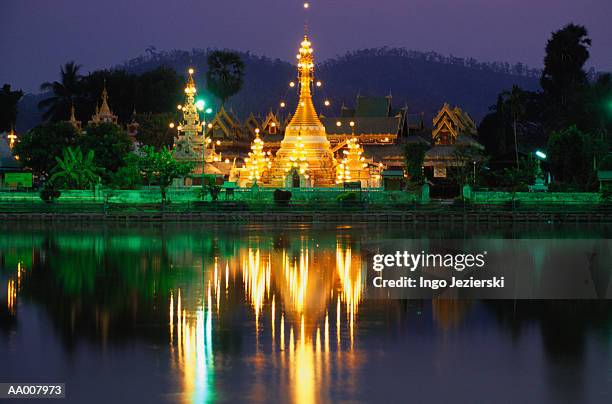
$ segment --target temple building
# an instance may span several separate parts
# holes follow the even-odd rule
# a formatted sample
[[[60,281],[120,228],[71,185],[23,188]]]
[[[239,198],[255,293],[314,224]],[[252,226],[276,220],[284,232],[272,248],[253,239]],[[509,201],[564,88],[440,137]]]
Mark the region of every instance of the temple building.
[[[14,182],[8,177],[17,173],[23,173],[27,171],[23,169],[23,165],[19,162],[19,157],[13,155],[13,149],[17,140],[17,136],[12,128],[11,131],[0,134],[0,188],[8,187],[12,188],[20,185]],[[31,186],[31,173],[30,175],[30,188]]]
[[[446,102],[433,120],[432,141],[432,148],[426,152],[424,165],[431,173],[433,178],[447,178],[447,167],[460,166],[466,164],[460,157],[461,151],[466,148],[471,147],[482,150],[483,146],[474,139],[477,134],[477,126],[469,115],[458,107],[452,108]]]
[[[361,145],[380,144],[390,144],[408,133],[407,106],[398,110],[394,110],[391,105],[392,97],[369,97],[358,95],[356,101],[354,109],[350,109],[343,105],[339,117],[322,117],[322,121],[327,129],[328,140],[334,145],[350,138],[357,138]]]
[[[96,105],[96,109],[94,114],[88,124],[92,125],[104,123],[112,123],[118,125],[118,118],[112,111],[109,106],[108,101],[108,93],[106,88],[106,84],[105,82],[101,97],[101,106]]]
[[[477,134],[477,127],[470,115],[458,107],[451,108],[449,104],[445,103],[442,108],[433,119],[433,127],[431,135],[431,148],[426,152],[424,162],[424,172],[434,187],[432,191],[436,190],[440,192],[440,196],[448,197],[458,194],[458,186],[452,178],[452,170],[458,167],[463,167],[467,164],[477,164],[480,160],[477,154],[485,148],[476,140]]]
[[[190,68],[188,71],[189,76],[185,89],[185,101],[183,105],[179,105],[179,109],[182,113],[183,117],[181,122],[177,127],[178,136],[175,140],[174,151],[176,160],[192,162],[194,167],[191,178],[184,179],[184,185],[198,185],[202,183],[202,173],[223,177],[229,176],[232,165],[229,159],[223,159],[222,154],[217,152],[216,148],[222,144],[222,140],[213,138],[214,131],[210,131],[211,136],[203,135],[202,125],[195,99],[197,89],[193,78],[194,70]],[[170,124],[172,128],[175,124]]]
[[[313,50],[307,35],[305,35],[297,56],[298,62],[298,77],[300,92],[297,108],[285,130],[283,139],[272,163],[272,167],[262,178],[265,185],[277,187],[330,187],[335,185],[336,165],[331,146],[326,134],[326,129],[315,110],[312,99],[311,87],[314,81],[314,63]]]
[[[255,137],[255,129],[259,128],[259,123],[256,118],[249,119],[244,126],[232,111],[228,111],[223,105],[219,110],[212,120],[206,124],[205,134],[207,138],[211,139],[213,146],[219,145],[216,149],[224,153],[225,157],[231,159],[240,158],[247,154],[251,146],[251,142]]]

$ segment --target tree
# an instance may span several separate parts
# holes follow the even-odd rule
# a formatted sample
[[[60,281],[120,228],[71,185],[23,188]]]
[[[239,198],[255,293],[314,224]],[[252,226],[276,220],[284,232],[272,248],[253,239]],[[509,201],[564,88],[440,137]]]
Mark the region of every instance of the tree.
[[[579,130],[576,126],[572,126],[564,130],[555,132],[550,137],[548,145],[548,155],[550,164],[550,168],[555,180],[563,184],[568,185],[577,189],[587,190],[593,187],[596,183],[593,162],[596,150],[601,153],[596,141],[588,135]]]
[[[11,130],[15,125],[17,117],[17,104],[24,94],[21,90],[13,91],[12,92],[10,84],[4,84],[0,91],[0,132]]]
[[[112,109],[122,122],[126,122],[132,117],[134,110],[143,113],[170,113],[176,110],[177,104],[181,102],[183,91],[183,79],[172,69],[165,67],[160,67],[141,74],[134,74],[122,69],[102,70],[92,72],[82,79],[83,93],[81,105],[76,109],[82,119],[87,119],[95,110],[100,101],[100,95],[105,85],[107,89]]]
[[[584,113],[582,100],[588,81],[584,66],[590,55],[589,48],[592,42],[588,37],[588,32],[584,26],[569,24],[562,29],[553,33],[547,44],[543,70],[541,78],[541,83],[547,103],[548,124],[553,129],[563,128],[577,123]]]
[[[600,139],[604,144],[607,150],[611,150],[612,144],[609,134],[612,132],[612,75],[608,73],[600,75],[590,88],[587,108],[588,108],[587,116],[591,117],[592,122],[588,129]]]
[[[159,151],[150,146],[145,146],[141,149],[139,165],[144,181],[150,185],[159,185],[163,203],[166,203],[166,197],[167,189],[175,179],[187,176],[193,168],[193,164],[188,162],[180,162],[175,159],[172,152],[167,148],[163,148]]]
[[[112,123],[103,123],[88,126],[85,133],[79,136],[77,140],[77,145],[81,147],[83,151],[94,151],[95,159],[95,163],[106,170],[111,172],[115,172],[123,165],[124,159],[131,150],[132,144],[130,139],[126,132],[116,125]]]
[[[99,174],[101,169],[95,165],[94,156],[94,151],[90,149],[85,156],[80,148],[66,147],[63,152],[63,158],[56,157],[57,164],[50,178],[50,182],[57,185],[59,188],[74,189],[91,189],[100,182],[100,178]]]
[[[410,181],[415,184],[422,184],[424,180],[423,172],[422,170],[425,154],[429,148],[428,144],[418,143],[408,143],[404,149],[404,156],[406,169],[410,177]]]
[[[81,97],[81,77],[79,73],[81,66],[72,61],[60,67],[60,81],[46,82],[41,85],[40,89],[45,92],[51,92],[51,96],[39,102],[38,107],[44,110],[43,119],[47,120],[56,121],[66,120],[69,118],[72,105]]]
[[[467,184],[474,184],[481,179],[481,172],[487,160],[479,148],[471,146],[464,146],[462,147],[457,147],[453,153],[456,161],[461,162],[457,166],[451,167],[448,171],[449,179],[458,186],[460,187]]]
[[[208,56],[208,66],[206,88],[220,99],[223,105],[232,96],[239,92],[242,87],[244,79],[244,72],[245,66],[242,60],[238,54],[234,52],[224,51],[213,51]]]
[[[71,124],[64,122],[48,123],[37,126],[23,135],[15,147],[14,153],[20,157],[20,161],[38,175],[47,175],[56,166],[56,158],[62,155],[64,148],[75,145],[77,134],[74,128]]]
[[[115,172],[110,175],[110,184],[112,188],[119,189],[135,189],[142,185],[143,180],[140,169],[140,156],[134,153],[129,153],[124,160],[124,165]]]
[[[496,178],[496,183],[504,188],[505,188],[514,192],[527,192],[529,188],[529,185],[534,184],[536,178],[537,162],[535,158],[529,156],[522,159],[522,164],[520,164],[520,168],[514,167],[504,169],[501,173],[497,172],[493,174]]]
[[[162,113],[160,114],[141,114],[136,117],[137,122],[139,123],[138,132],[136,136],[138,141],[142,144],[152,146],[158,149],[165,147],[170,147],[173,145],[175,137],[177,136],[176,129],[169,128],[169,123],[177,121],[176,113]]]
[[[502,104],[502,108],[507,108],[512,120],[512,124],[514,137],[514,144],[516,163],[516,168],[519,169],[518,141],[517,134],[517,126],[519,121],[525,114],[525,92],[515,85],[514,84],[511,91],[502,93],[502,97],[506,99]]]

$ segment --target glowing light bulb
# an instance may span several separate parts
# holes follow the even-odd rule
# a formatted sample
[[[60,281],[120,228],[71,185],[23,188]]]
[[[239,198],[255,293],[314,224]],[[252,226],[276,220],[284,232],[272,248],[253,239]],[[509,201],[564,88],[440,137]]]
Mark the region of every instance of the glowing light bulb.
[[[322,86],[322,82],[321,81],[317,81],[316,85],[317,87],[321,87]]]
[[[287,105],[286,104],[284,101],[280,103],[280,107],[283,108]]]
[[[310,6],[311,5],[307,2],[305,2],[303,6],[305,9],[308,9]]]
[[[177,105],[177,109],[180,110],[182,110],[182,105],[178,104],[180,105]]]
[[[329,100],[325,100],[324,103],[325,106],[330,106],[330,104],[331,104]]]
[[[336,124],[336,126],[340,127],[342,124],[340,121],[337,121]]]
[[[348,124],[352,127],[356,126],[355,125],[355,122],[353,121],[352,121]]]
[[[190,75],[194,74],[194,69],[192,68],[190,68],[189,67],[188,72]]]
[[[221,145],[221,141],[219,140],[217,140],[216,143],[216,145]]]
[[[174,123],[170,123],[169,125],[169,129],[170,127],[171,129],[175,127],[175,124]]]
[[[294,82],[290,82],[289,85],[291,88],[295,87],[295,83]]]

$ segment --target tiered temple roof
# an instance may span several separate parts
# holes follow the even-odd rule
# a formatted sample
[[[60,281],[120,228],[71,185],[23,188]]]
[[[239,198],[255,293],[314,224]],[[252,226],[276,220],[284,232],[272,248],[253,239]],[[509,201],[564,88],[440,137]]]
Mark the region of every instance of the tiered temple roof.
[[[464,160],[461,156],[461,150],[466,148],[485,149],[476,139],[477,133],[477,128],[471,117],[459,107],[451,108],[449,104],[445,103],[433,120],[432,141],[433,147],[426,152],[424,166],[431,167],[461,166],[465,164]]]
[[[333,145],[353,136],[358,138],[359,143],[364,145],[375,144],[390,144],[400,137],[407,135],[408,131],[407,119],[407,107],[395,111],[392,107],[392,96],[378,97],[369,97],[358,95],[354,110],[343,106],[339,117],[323,117],[322,120],[326,128],[329,140]]]
[[[469,136],[474,136],[477,132],[477,126],[469,115],[458,107],[452,108],[446,102],[433,120],[433,125],[432,138],[435,145],[455,144],[460,135]]]
[[[96,111],[89,122],[89,124],[93,124],[110,123],[118,124],[118,116],[114,115],[108,103],[108,93],[106,88],[106,84],[105,82],[101,96],[101,105],[96,107]]]

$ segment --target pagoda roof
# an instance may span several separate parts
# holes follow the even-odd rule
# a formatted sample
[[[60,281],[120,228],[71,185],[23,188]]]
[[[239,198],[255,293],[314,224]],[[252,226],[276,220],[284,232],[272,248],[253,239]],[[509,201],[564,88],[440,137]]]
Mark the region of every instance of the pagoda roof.
[[[354,117],[387,117],[391,115],[391,96],[379,97],[359,96],[357,98]]]
[[[403,160],[404,152],[404,144],[397,144],[381,145],[363,145],[364,151],[364,155],[369,158],[373,158],[374,161],[384,161],[398,158]]]
[[[326,130],[327,135],[334,135],[351,134],[353,129],[349,126],[351,121],[355,123],[354,130],[355,134],[358,135],[364,134],[397,135],[401,130],[402,119],[400,116],[392,117],[377,117],[357,117],[349,118],[345,117],[335,118],[321,118]],[[337,126],[337,122],[341,122],[342,126]]]

